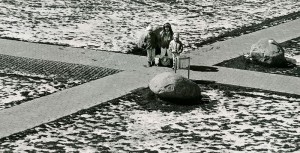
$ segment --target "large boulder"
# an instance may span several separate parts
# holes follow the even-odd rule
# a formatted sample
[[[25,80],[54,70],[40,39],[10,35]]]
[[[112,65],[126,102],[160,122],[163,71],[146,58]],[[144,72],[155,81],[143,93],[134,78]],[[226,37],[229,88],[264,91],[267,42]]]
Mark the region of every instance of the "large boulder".
[[[268,65],[273,66],[281,66],[286,65],[287,61],[285,58],[284,53],[285,53],[283,48],[273,39],[267,39],[265,38],[258,41],[258,42],[252,45],[250,52],[249,58],[250,58],[254,61],[259,63]]]
[[[169,72],[165,72],[155,76],[150,82],[149,85],[150,90],[155,93],[158,97],[165,99],[176,100],[192,100],[199,99],[201,95],[201,91],[198,85],[192,81],[180,75],[173,73]]]

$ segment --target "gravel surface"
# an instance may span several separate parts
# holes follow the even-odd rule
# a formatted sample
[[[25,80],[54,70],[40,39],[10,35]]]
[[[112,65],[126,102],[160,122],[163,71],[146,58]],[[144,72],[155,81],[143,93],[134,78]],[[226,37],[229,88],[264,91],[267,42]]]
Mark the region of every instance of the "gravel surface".
[[[39,97],[51,94],[55,92],[81,84],[82,82],[78,81],[60,82],[55,80],[51,80],[33,77],[14,75],[4,74],[0,73],[0,111],[4,109],[9,108],[14,106]]]
[[[182,41],[186,46],[184,51],[196,49],[205,39],[217,37],[229,31],[254,24],[259,24],[271,19],[300,11],[300,2],[296,0],[229,0],[224,1],[218,0],[213,1],[205,0],[185,0],[185,4],[180,1],[173,0],[76,0],[5,0],[0,2],[0,37],[36,42],[56,44],[110,51],[127,52],[131,50],[139,37],[149,23],[156,25],[161,25],[166,22],[170,22],[173,26],[174,31],[181,32]],[[263,24],[260,28],[266,28]],[[247,32],[245,28],[243,32]],[[238,31],[239,34],[243,33]]]
[[[39,126],[21,133],[12,135],[6,138],[0,139],[0,149],[5,151],[24,152],[94,152],[127,152],[131,151],[142,152],[193,152],[197,151],[208,152],[291,152],[295,153],[300,151],[300,119],[299,115],[300,111],[299,106],[300,96],[289,95],[239,87],[220,85],[203,87],[203,94],[210,99],[206,104],[187,106],[176,105],[168,103],[152,103],[147,96],[149,89],[141,89],[130,94],[97,106],[60,119],[56,121]]]
[[[88,82],[97,79],[120,72],[122,70],[110,69],[108,68],[91,66],[76,64],[61,62],[18,57],[0,54],[0,110],[11,107],[36,98],[47,95],[68,88]]]
[[[300,55],[300,37],[298,37],[293,39],[292,39],[285,42],[280,43],[281,46],[285,49],[285,53],[290,55],[291,56]]]
[[[291,64],[286,66],[280,67],[273,67],[260,65],[249,61],[243,55],[236,58],[235,58],[216,64],[218,66],[240,69],[254,71],[277,74],[293,76],[298,77],[300,77],[300,66],[295,65]],[[286,57],[292,57],[299,56],[300,54],[300,37],[286,41],[279,44],[284,48]]]

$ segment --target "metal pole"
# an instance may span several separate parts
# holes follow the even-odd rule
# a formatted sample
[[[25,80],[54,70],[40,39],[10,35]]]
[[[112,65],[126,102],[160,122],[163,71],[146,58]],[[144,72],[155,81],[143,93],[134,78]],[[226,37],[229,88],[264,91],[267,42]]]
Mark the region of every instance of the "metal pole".
[[[177,64],[177,57],[175,57],[175,63],[174,68],[176,74]]]
[[[189,59],[188,72],[188,78],[189,80],[190,72],[190,58],[187,59]]]

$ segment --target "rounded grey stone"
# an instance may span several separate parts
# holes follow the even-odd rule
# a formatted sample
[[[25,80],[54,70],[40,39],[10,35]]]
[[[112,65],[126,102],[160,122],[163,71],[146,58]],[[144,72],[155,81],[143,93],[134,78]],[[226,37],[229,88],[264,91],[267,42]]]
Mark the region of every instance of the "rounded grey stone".
[[[149,86],[150,90],[160,97],[162,98],[169,99],[192,99],[199,98],[201,95],[201,91],[198,85],[189,79],[186,78],[180,75],[170,72],[165,72],[155,76],[149,83]]]

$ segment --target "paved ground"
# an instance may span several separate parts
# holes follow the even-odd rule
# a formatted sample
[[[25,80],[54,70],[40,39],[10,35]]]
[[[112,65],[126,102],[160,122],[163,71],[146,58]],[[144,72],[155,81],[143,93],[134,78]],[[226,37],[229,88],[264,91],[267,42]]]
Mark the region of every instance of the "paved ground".
[[[16,106],[12,108],[0,111],[0,138],[10,135],[59,118],[106,101],[128,93],[133,90],[140,87],[146,87],[150,79],[159,73],[172,70],[168,68],[157,67],[145,68],[146,61],[146,57],[107,52],[103,52],[50,45],[31,43],[0,39],[0,54],[56,61],[104,67],[124,70],[126,71],[113,75],[72,88]],[[287,93],[300,94],[299,85],[300,87],[300,78],[270,74],[218,67],[214,67],[213,71],[204,67],[208,68],[220,62],[240,55],[247,52],[250,48],[251,44],[263,37],[275,38],[279,43],[300,36],[300,29],[296,27],[300,24],[300,19],[253,33],[203,47],[199,52],[188,53],[187,55],[192,57],[191,64],[200,69],[191,72],[191,79],[198,80],[208,80],[220,83],[251,87]],[[186,76],[187,72],[181,69],[178,73]]]
[[[298,19],[287,23],[272,27],[252,33],[244,35],[231,39],[221,42],[217,42],[211,45],[205,46],[198,52],[194,52],[189,56],[193,57],[192,64],[197,65],[213,65],[221,62],[225,60],[228,60],[234,57],[237,57],[250,51],[251,45],[258,41],[259,39],[264,38],[272,38],[279,42],[283,42],[300,36],[300,30],[297,25],[300,25],[300,19]]]

